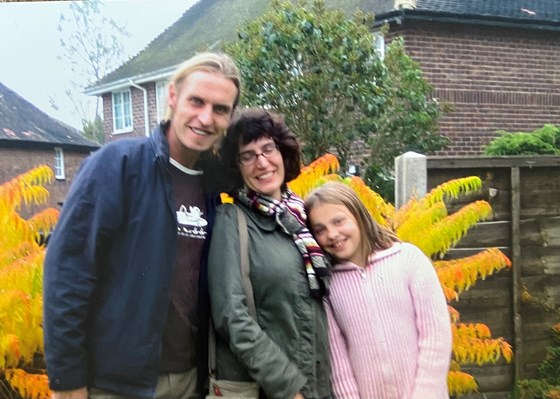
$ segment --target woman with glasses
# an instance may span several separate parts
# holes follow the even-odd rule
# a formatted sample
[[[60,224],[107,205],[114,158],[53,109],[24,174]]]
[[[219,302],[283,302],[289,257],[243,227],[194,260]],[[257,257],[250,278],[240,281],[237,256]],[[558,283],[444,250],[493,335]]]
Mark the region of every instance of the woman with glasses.
[[[218,209],[210,249],[208,273],[213,320],[218,334],[217,347],[217,378],[238,381],[256,381],[260,389],[260,398],[331,398],[331,392],[327,324],[322,298],[326,294],[329,271],[323,253],[306,227],[303,202],[289,190],[286,183],[300,174],[300,149],[296,138],[279,115],[260,109],[251,109],[241,112],[229,128],[221,150],[221,157],[235,187],[231,192],[236,206],[241,208],[247,222],[250,275],[256,312],[256,321],[249,313],[240,270],[240,250],[237,212],[234,206],[227,204]]]

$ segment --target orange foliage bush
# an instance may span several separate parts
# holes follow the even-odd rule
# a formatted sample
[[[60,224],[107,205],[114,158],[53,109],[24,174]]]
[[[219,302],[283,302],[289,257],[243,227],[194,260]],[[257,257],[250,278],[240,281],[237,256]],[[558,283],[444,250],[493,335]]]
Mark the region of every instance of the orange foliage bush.
[[[14,393],[25,399],[46,399],[50,397],[46,374],[40,360],[43,351],[42,316],[42,270],[45,251],[44,246],[40,244],[51,230],[58,219],[58,211],[52,208],[46,209],[27,219],[22,218],[19,212],[22,207],[32,204],[42,204],[48,199],[49,193],[43,185],[53,179],[52,170],[46,166],[40,166],[5,183],[0,186],[0,371],[12,391],[0,392],[5,397],[13,397]]]

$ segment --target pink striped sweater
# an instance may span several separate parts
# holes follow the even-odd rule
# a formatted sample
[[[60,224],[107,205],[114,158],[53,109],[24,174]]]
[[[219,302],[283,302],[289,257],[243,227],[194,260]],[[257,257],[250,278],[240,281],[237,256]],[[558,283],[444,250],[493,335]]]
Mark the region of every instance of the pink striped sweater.
[[[415,246],[405,243],[396,243],[391,248],[377,253],[371,257],[367,268],[363,269],[349,262],[339,264],[334,267],[330,294],[326,306],[329,319],[329,336],[331,348],[333,388],[337,399],[448,399],[447,376],[451,353],[451,338],[450,319],[442,289],[430,260]]]

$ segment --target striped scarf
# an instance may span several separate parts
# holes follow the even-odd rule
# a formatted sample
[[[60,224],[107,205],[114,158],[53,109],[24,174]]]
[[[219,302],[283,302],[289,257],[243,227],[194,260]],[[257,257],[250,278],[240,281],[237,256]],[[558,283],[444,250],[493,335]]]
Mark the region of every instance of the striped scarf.
[[[319,298],[324,295],[328,295],[328,282],[330,274],[326,258],[318,244],[306,226],[306,217],[303,201],[298,197],[288,188],[282,195],[282,200],[280,201],[243,188],[236,192],[235,196],[240,202],[259,213],[270,216],[274,216],[277,224],[285,234],[291,237],[303,258],[311,294],[312,297]]]

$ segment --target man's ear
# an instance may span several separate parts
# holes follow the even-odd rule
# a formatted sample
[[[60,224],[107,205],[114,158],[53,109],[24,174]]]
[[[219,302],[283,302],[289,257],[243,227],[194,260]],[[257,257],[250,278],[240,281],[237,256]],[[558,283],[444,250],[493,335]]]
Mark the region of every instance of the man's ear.
[[[171,109],[175,110],[176,103],[178,94],[176,90],[176,87],[174,83],[170,83],[168,86],[168,105]]]

